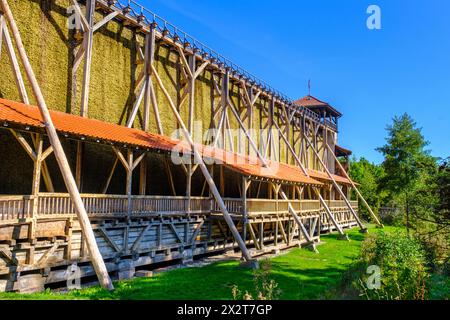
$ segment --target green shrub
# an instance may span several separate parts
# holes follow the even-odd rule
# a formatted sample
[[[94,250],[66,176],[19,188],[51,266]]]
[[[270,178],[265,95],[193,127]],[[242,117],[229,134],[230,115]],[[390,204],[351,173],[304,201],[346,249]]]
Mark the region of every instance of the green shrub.
[[[253,271],[253,281],[255,286],[253,294],[248,291],[243,292],[239,289],[237,285],[233,285],[232,290],[232,295],[234,300],[276,300],[280,295],[282,291],[278,288],[278,284],[274,279],[270,279],[270,275],[272,267],[271,263],[269,259],[266,259],[259,261],[260,267]]]
[[[427,294],[426,282],[428,278],[425,253],[420,243],[414,239],[410,238],[403,232],[397,231],[393,233],[387,233],[381,232],[375,235],[371,235],[363,242],[361,254],[361,262],[364,267],[358,280],[357,286],[359,287],[361,294],[368,299],[393,299],[397,300],[414,299],[425,299]],[[367,267],[373,265],[380,267],[380,287],[377,289],[368,289],[367,284],[369,277],[366,273]]]

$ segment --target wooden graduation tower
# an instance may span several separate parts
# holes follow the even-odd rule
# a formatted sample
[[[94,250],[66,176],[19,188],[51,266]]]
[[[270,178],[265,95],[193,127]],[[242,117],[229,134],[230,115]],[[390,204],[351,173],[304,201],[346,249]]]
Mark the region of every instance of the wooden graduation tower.
[[[66,284],[69,269],[76,263],[81,277],[97,275],[102,285],[111,289],[110,276],[121,278],[133,277],[136,267],[151,267],[160,262],[189,263],[197,256],[239,250],[244,261],[251,262],[259,255],[296,246],[314,248],[322,233],[336,231],[339,238],[346,240],[345,229],[356,226],[366,230],[358,215],[358,201],[349,199],[354,193],[373,214],[338,158],[351,152],[337,145],[339,112],[329,104],[309,95],[297,101],[293,101],[218,53],[134,1],[72,0],[1,0],[0,13],[0,202],[0,291],[23,291],[42,290],[46,284]]]

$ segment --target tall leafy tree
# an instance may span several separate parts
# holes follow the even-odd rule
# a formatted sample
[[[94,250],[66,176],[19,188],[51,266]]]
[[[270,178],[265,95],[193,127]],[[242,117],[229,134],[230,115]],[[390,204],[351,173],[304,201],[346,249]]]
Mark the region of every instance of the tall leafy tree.
[[[362,157],[358,160],[355,158],[351,159],[349,173],[350,177],[359,184],[359,189],[368,203],[376,213],[383,202],[386,196],[386,192],[379,190],[379,181],[384,177],[384,171],[382,167],[373,163]],[[368,219],[370,217],[364,205],[360,202],[359,212]]]
[[[394,117],[392,125],[388,125],[387,130],[388,134],[385,145],[376,149],[384,155],[384,160],[382,164],[385,174],[381,182],[381,186],[393,195],[401,195],[403,199],[404,203],[406,219],[406,226],[408,233],[411,226],[410,221],[410,210],[411,198],[417,185],[423,175],[436,160],[429,155],[429,151],[424,148],[429,144],[424,138],[421,132],[421,128],[418,128],[414,120],[406,113],[399,117]]]

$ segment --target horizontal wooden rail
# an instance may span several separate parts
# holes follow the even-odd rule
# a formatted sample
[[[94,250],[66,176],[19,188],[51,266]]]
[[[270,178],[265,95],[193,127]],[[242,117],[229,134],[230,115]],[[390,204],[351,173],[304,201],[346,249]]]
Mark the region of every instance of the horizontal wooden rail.
[[[29,217],[31,210],[31,202],[32,196],[0,196],[0,220],[10,220],[25,219]]]
[[[0,195],[0,220],[26,219],[32,216],[33,201],[37,201],[37,215],[41,216],[64,215],[74,215],[75,211],[70,196],[65,193],[41,193],[37,196],[19,195],[4,196]],[[132,195],[131,200],[131,214],[164,213],[212,213],[220,212],[216,202],[206,197],[191,197],[190,210],[188,210],[188,198],[183,196]],[[248,214],[281,213],[287,213],[289,201],[296,212],[321,212],[323,208],[318,200],[295,200],[257,199],[251,198],[246,200]],[[125,215],[128,211],[128,195],[81,194],[82,199],[88,214],[92,216],[117,215]],[[224,202],[229,212],[233,214],[243,214],[244,206],[241,198],[223,198]],[[340,215],[348,211],[345,203],[341,200],[327,200],[330,209]],[[358,207],[358,201],[350,201],[355,211]]]

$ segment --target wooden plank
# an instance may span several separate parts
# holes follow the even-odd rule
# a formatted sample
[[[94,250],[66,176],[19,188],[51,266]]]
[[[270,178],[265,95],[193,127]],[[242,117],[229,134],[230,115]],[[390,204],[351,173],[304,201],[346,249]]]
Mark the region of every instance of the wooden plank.
[[[21,133],[12,129],[9,129],[12,134],[23,148],[34,162],[35,161],[37,160],[37,156],[34,150],[22,135]]]
[[[119,13],[118,11],[113,11],[113,12],[109,14],[105,17],[99,22],[94,25],[93,27],[93,31],[94,33],[100,28],[116,17]]]
[[[10,264],[14,265],[18,265],[18,263],[17,259],[13,256],[11,252],[3,248],[0,248],[0,256],[1,256],[6,259],[6,261]]]
[[[154,224],[147,224],[140,233],[139,235],[134,242],[132,246],[131,251],[132,253],[136,253],[138,250],[140,244],[142,240],[144,235]]]
[[[115,242],[107,233],[106,229],[102,227],[101,227],[97,229],[97,230],[100,234],[106,241],[116,252],[120,252],[122,251]]]
[[[65,183],[75,208],[82,231],[86,238],[90,254],[91,260],[100,282],[103,287],[109,290],[113,289],[112,283],[107,271],[106,266],[98,249],[89,219],[69,166],[68,162],[52,120],[44,98],[26,53],[16,24],[8,4],[7,0],[0,0],[1,5],[5,16],[11,29],[15,42],[15,44],[34,94],[42,117],[44,121],[48,137],[52,146]]]
[[[47,250],[40,258],[35,264],[34,267],[38,268],[39,267],[43,267],[46,265],[47,261],[55,252],[58,249],[59,245],[57,242],[55,242],[52,247]]]
[[[204,222],[206,221],[202,220],[195,229],[191,237],[190,243],[192,244],[190,245],[194,245],[197,237],[200,232],[201,229],[204,224]]]
[[[176,229],[175,225],[172,223],[170,223],[168,224],[176,237],[181,244],[184,244],[184,242],[182,238],[179,234],[177,230]]]
[[[250,235],[251,238],[257,250],[261,250],[261,248],[259,242],[258,242],[254,231],[252,225],[251,221],[250,223],[247,224],[248,226],[249,231]]]
[[[25,104],[29,104],[29,101],[24,82],[20,69],[20,67],[15,53],[10,34],[9,33],[8,28],[5,21],[2,22],[3,27],[2,30],[5,41],[7,52],[10,59],[12,69],[15,82],[19,92],[21,99]]]
[[[107,180],[103,189],[102,194],[106,194],[107,191],[110,184],[112,178],[114,174],[115,169],[119,160],[119,159],[116,155],[116,157],[111,170],[108,176]]]
[[[88,117],[89,90],[90,92],[90,77],[92,62],[93,38],[93,31],[94,17],[96,1],[94,0],[86,0],[86,17],[85,21],[87,25],[85,33],[86,41],[84,44],[85,46],[85,55],[82,86],[81,98],[80,115],[83,117]],[[75,8],[78,7],[74,2]],[[80,16],[83,17],[83,15]]]

